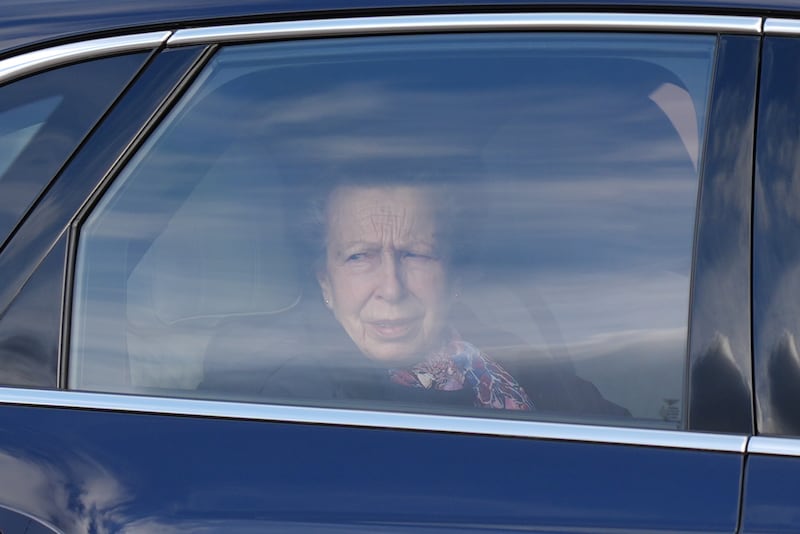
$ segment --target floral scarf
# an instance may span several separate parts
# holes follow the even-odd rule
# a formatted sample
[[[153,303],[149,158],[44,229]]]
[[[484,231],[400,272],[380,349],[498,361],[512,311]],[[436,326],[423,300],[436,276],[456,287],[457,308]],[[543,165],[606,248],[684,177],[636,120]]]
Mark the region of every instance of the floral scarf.
[[[389,371],[391,382],[411,387],[449,391],[459,390],[465,387],[471,387],[475,394],[474,406],[481,407],[514,410],[531,410],[535,408],[524,390],[508,372],[473,345],[461,339],[454,331],[451,340],[425,360],[409,368],[393,369]]]

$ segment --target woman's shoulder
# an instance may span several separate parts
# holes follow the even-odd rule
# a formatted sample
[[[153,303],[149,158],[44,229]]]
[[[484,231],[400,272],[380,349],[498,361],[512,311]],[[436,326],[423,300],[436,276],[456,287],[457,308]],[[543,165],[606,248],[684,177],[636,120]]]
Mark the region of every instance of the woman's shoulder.
[[[498,360],[526,391],[538,411],[579,416],[598,416],[627,417],[631,415],[628,410],[606,399],[592,382],[579,376],[570,361],[560,361],[549,356],[537,354],[533,356],[530,352],[516,350],[510,353],[496,352]]]

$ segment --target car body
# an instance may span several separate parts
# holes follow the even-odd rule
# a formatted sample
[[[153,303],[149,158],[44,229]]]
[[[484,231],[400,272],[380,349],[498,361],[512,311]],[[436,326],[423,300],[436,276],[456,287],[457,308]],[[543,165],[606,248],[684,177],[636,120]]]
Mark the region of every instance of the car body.
[[[800,436],[797,279],[800,128],[800,9],[794,1],[504,1],[210,1],[199,2],[6,2],[0,26],[0,479],[0,532],[36,532],[796,532],[800,526]],[[448,189],[466,254],[458,272],[453,320],[462,334],[504,365],[526,390],[535,409],[527,413],[320,394],[294,385],[316,372],[283,373],[293,356],[337,363],[341,343],[354,352],[329,314],[322,267],[296,251],[301,233],[295,219],[328,176],[388,180],[405,173]],[[263,385],[277,376],[285,396]]]

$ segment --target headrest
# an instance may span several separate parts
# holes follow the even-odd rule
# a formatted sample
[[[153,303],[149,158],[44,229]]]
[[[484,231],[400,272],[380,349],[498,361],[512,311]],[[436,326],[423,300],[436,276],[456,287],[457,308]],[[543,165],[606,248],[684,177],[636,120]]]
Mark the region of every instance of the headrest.
[[[132,271],[128,279],[129,312],[139,309],[149,310],[161,324],[172,324],[192,320],[217,320],[239,315],[276,314],[291,308],[300,300],[301,292],[298,271],[287,232],[281,192],[269,176],[270,169],[262,163],[248,162],[230,153],[218,161],[185,199]]]

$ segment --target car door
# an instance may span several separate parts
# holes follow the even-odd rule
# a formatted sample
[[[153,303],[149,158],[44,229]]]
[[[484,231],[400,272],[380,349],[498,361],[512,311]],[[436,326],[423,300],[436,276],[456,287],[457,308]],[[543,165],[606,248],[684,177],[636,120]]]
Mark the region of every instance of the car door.
[[[796,339],[798,313],[794,298],[797,276],[797,248],[791,236],[798,225],[794,210],[798,198],[796,194],[798,137],[795,126],[798,115],[798,97],[795,83],[798,24],[796,20],[768,19],[765,25],[757,149],[754,243],[754,329],[757,436],[751,440],[748,450],[743,516],[743,532],[795,532],[800,517],[798,507],[793,495],[798,467],[798,417],[794,382],[797,376]]]
[[[12,336],[27,326],[53,342],[44,347],[7,343],[9,355],[25,364],[55,368],[42,383],[28,383],[7,370],[0,396],[0,505],[62,532],[430,532],[648,532],[736,532],[746,439],[752,433],[749,316],[751,174],[760,19],[693,16],[507,14],[331,19],[188,29],[173,33],[22,222],[0,255],[0,277],[17,273],[3,292],[1,326]],[[423,272],[434,262],[447,275],[448,291],[412,274],[396,275],[403,298],[424,315],[447,298],[447,332],[459,331],[458,346],[486,365],[502,404],[480,401],[481,381],[440,388],[407,364],[376,365],[374,348],[353,335],[353,319],[329,300],[351,300],[361,285],[331,295],[331,198],[343,199],[346,191],[436,191],[432,239],[447,253],[394,245],[416,229],[392,234],[393,269]],[[368,210],[367,228],[427,228],[413,203],[399,211],[356,204],[339,217]],[[415,327],[381,318],[379,343],[410,338]],[[341,254],[349,272],[361,275],[375,252],[372,248]],[[419,382],[402,390],[384,382],[413,371]],[[381,375],[380,389],[359,382]],[[526,400],[512,404],[509,389]]]

